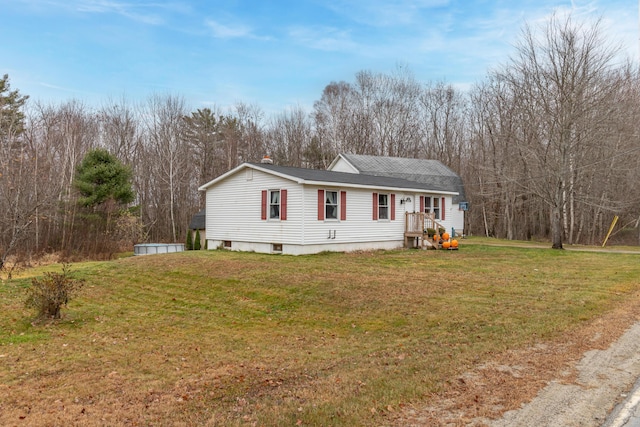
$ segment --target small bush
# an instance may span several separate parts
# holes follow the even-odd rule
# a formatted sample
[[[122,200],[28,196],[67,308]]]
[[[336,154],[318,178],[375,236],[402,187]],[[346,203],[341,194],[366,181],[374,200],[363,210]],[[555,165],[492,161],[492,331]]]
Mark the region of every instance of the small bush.
[[[62,273],[46,272],[44,278],[33,278],[30,286],[27,290],[27,298],[24,305],[29,308],[33,308],[37,310],[37,317],[40,319],[61,319],[60,311],[62,306],[67,305],[70,298],[82,285],[85,281],[72,278],[68,264],[63,264]]]

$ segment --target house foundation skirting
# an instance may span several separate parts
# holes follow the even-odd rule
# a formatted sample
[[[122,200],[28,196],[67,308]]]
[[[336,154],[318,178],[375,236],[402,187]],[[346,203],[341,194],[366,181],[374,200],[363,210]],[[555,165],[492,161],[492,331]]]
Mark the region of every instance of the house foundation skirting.
[[[283,254],[290,255],[300,255],[313,254],[323,252],[346,252],[376,250],[388,250],[399,249],[403,247],[404,241],[402,240],[371,242],[349,243],[341,243],[333,242],[329,244],[309,244],[305,245],[277,242],[268,242],[270,243],[258,242],[228,241],[219,240],[208,240],[208,249],[226,249],[236,251]]]

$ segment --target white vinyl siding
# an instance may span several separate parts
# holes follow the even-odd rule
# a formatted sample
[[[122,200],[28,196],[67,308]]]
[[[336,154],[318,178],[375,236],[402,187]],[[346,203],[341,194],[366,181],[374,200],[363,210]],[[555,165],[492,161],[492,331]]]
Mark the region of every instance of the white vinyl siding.
[[[339,158],[336,163],[331,169],[333,171],[351,173],[358,173],[360,172],[343,159]]]
[[[397,243],[396,247],[403,246],[404,218],[400,219],[397,215],[395,221],[374,221],[371,214],[372,206],[372,190],[352,188],[334,188],[322,187],[326,191],[337,191],[339,196],[339,191],[346,191],[346,197],[348,201],[346,205],[346,221],[317,221],[317,194],[319,187],[306,185],[304,189],[305,216],[304,223],[304,238],[305,244],[323,244],[327,245],[334,244],[340,244],[357,243],[361,245],[361,249],[367,249],[366,242],[372,242],[371,248],[378,247],[375,242]],[[395,211],[399,212],[399,204]],[[395,198],[398,203],[399,198]]]
[[[294,182],[289,180],[254,170],[252,180],[247,182],[245,173],[237,173],[230,176],[208,189],[206,195],[206,234],[208,240],[223,241],[236,241],[270,243],[289,243],[300,244],[304,233],[302,217],[302,187]],[[287,190],[287,220],[279,221],[275,220],[263,221],[261,215],[262,191],[269,191],[274,189]],[[267,204],[271,200],[268,193]]]

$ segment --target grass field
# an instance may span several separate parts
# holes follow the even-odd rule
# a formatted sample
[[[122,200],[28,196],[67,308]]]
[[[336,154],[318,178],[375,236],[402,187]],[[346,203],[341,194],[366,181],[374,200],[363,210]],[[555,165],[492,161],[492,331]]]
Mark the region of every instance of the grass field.
[[[332,253],[295,257],[213,251],[126,258],[108,262],[79,263],[71,266],[76,277],[87,280],[79,295],[63,311],[63,320],[52,324],[32,324],[32,313],[23,308],[25,290],[32,276],[60,266],[30,270],[0,285],[0,425],[346,425],[384,425],[409,405],[427,401],[454,377],[505,352],[555,340],[586,323],[638,298],[640,286],[639,254],[594,253],[463,244],[460,251],[386,251],[344,254]]]

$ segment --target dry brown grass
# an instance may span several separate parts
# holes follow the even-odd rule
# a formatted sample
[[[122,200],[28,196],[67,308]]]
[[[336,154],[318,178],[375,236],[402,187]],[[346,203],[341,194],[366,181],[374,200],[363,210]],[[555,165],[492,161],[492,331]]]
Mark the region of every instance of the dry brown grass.
[[[635,294],[629,298],[626,304],[602,316],[568,331],[556,339],[531,347],[511,350],[497,354],[491,360],[447,381],[442,391],[430,397],[428,404],[419,403],[408,408],[395,418],[393,424],[400,426],[429,426],[438,427],[469,426],[485,426],[487,420],[499,418],[504,412],[520,408],[522,404],[531,401],[551,380],[573,383],[576,375],[575,366],[588,350],[605,350],[633,324],[640,321],[640,294]]]
[[[21,300],[28,276],[0,287],[0,326],[5,332],[0,341],[0,425],[376,425],[393,424],[456,425],[478,416],[492,417],[530,397],[551,376],[571,376],[570,364],[584,349],[605,345],[636,317],[629,307],[638,302],[639,267],[635,256],[473,246],[454,252],[404,251],[288,257],[216,252],[128,258],[117,261],[75,265],[76,274],[87,281],[82,295],[71,304],[64,321],[46,326],[31,325]]]

